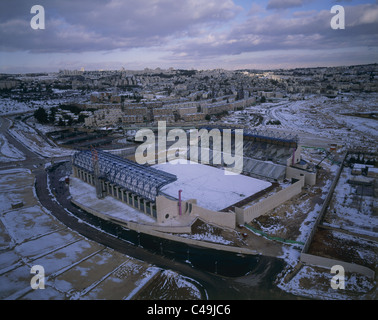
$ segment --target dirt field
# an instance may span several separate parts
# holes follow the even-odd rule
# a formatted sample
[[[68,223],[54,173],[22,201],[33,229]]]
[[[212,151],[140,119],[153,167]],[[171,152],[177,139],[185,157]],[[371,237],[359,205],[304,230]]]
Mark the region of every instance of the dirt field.
[[[373,270],[376,268],[376,253],[377,251],[376,242],[360,238],[350,235],[345,235],[345,234],[334,230],[324,229],[319,227],[316,232],[309,249],[309,254],[330,258],[365,266]]]
[[[305,186],[300,194],[289,200],[283,204],[267,213],[253,220],[250,225],[255,228],[263,231],[270,235],[285,239],[303,241],[305,240],[307,236],[306,227],[310,227],[313,220],[312,215],[315,218],[317,212],[319,212],[322,204],[329,189],[335,174],[326,168],[318,171],[317,178],[317,182],[315,186]]]

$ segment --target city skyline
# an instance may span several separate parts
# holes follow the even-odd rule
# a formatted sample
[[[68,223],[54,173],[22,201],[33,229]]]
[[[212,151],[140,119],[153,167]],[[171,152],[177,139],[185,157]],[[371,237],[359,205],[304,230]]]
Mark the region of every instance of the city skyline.
[[[82,69],[88,70],[113,69],[141,70],[145,68],[206,69],[286,69],[300,67],[325,67],[376,63],[378,55],[378,1],[356,1],[270,0],[250,2],[245,0],[175,1],[167,0],[89,1],[38,1],[45,11],[45,30],[34,30],[31,26],[31,20],[36,14],[30,12],[34,4],[29,1],[2,1],[0,17],[0,73],[54,72],[63,69]],[[345,10],[345,29],[333,29],[330,23],[335,14],[330,12],[333,5],[341,5]]]

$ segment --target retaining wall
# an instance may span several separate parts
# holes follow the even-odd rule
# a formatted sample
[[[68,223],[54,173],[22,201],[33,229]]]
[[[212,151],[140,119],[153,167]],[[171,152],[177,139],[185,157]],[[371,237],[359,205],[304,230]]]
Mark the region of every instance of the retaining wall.
[[[302,251],[302,253],[307,253],[308,250],[311,243],[317,227],[323,218],[323,217],[331,199],[335,188],[338,182],[340,176],[343,169],[343,164],[346,157],[346,155],[345,155],[341,165],[331,186],[327,196],[324,202],[319,214],[316,219],[312,229],[309,236],[306,241]]]
[[[244,209],[240,208],[235,208],[236,218],[236,222],[239,224],[249,223],[254,219],[277,207],[286,201],[290,199],[301,192],[304,185],[304,177],[300,177],[298,181],[286,188],[264,199],[249,207]]]
[[[302,252],[300,256],[301,262],[316,266],[323,267],[331,269],[333,266],[338,265],[342,266],[346,272],[355,272],[366,276],[374,280],[375,275],[374,271],[364,266],[359,265],[338,260],[334,259],[317,256]]]

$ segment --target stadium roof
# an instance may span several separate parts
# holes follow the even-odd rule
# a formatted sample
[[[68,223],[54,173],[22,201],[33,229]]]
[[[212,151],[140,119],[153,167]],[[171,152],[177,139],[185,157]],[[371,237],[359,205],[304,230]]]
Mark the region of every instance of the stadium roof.
[[[161,188],[165,185],[177,180],[177,176],[151,167],[144,166],[104,151],[96,150],[98,159],[99,177],[134,193],[146,199],[154,202]],[[73,163],[74,165],[94,174],[94,155],[91,150],[78,151],[73,156]]]

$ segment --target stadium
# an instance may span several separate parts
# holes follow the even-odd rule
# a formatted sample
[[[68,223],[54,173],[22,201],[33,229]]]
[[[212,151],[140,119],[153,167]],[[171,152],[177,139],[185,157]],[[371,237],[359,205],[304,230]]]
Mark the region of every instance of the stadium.
[[[126,211],[123,220],[139,224],[148,229],[163,230],[174,233],[187,232],[198,217],[206,222],[222,227],[235,229],[238,225],[246,223],[276,207],[301,192],[305,184],[315,185],[316,177],[316,170],[301,159],[301,149],[297,137],[285,136],[255,130],[243,132],[243,174],[225,174],[226,165],[213,161],[214,146],[209,136],[199,136],[199,144],[194,146],[189,143],[184,150],[177,150],[175,161],[141,165],[132,160],[136,147],[127,154],[118,152],[93,149],[78,151],[72,156],[72,183],[76,183],[76,188],[85,188],[82,183],[92,186],[98,200],[109,196],[114,198],[133,209],[132,219],[128,219]],[[190,161],[191,148],[198,148],[198,154],[204,153],[203,143],[208,149],[209,161],[205,163]],[[225,128],[207,127],[204,129],[222,132]],[[233,140],[232,151],[236,148]],[[156,159],[160,156],[156,152]],[[134,219],[137,215],[141,219]],[[223,149],[221,152],[223,162]]]

